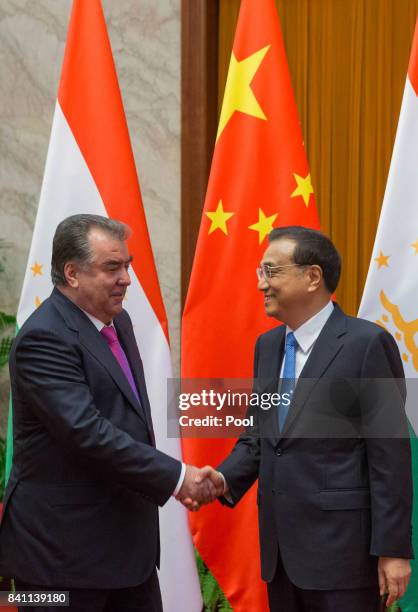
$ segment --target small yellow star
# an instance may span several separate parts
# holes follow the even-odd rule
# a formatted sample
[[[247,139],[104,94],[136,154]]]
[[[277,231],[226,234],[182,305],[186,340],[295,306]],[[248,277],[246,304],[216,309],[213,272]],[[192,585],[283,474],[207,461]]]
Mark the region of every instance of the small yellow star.
[[[30,268],[34,277],[38,275],[42,275],[43,273],[42,271],[43,265],[36,262],[35,262],[33,266]]]
[[[251,83],[265,56],[271,45],[268,45],[242,60],[238,62],[233,51],[232,53],[227,78],[217,136],[217,140],[227,124],[235,112],[238,111],[263,120],[267,119],[257,100],[251,88]]]
[[[415,249],[415,255],[418,254],[418,240],[414,243],[410,245]]]
[[[380,250],[379,256],[374,259],[374,261],[376,261],[378,265],[378,269],[379,269],[384,266],[385,267],[389,267],[388,258],[389,260],[390,256],[385,256]]]
[[[294,173],[293,175],[297,183],[297,187],[291,195],[290,197],[294,197],[301,196],[303,199],[306,207],[310,206],[309,205],[310,195],[314,193],[313,186],[312,188],[311,177],[309,173],[306,177],[302,177]]]
[[[249,226],[249,229],[259,232],[259,244],[261,244],[267,235],[271,232],[273,228],[273,224],[279,214],[277,213],[268,217],[267,218],[262,209],[259,209],[259,218],[258,222],[254,224]]]
[[[220,200],[215,212],[205,212],[206,216],[211,220],[211,225],[208,234],[210,234],[219,228],[224,234],[228,235],[227,226],[226,222],[236,213],[224,211],[223,206],[222,200]]]
[[[36,295],[35,300],[35,307],[38,308],[41,304],[41,300],[38,295],[37,297]]]

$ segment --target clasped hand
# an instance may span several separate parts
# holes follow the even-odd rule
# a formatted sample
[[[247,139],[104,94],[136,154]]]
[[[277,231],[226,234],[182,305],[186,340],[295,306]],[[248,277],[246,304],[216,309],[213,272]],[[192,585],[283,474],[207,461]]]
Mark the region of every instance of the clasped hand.
[[[182,486],[176,497],[185,507],[192,511],[196,511],[200,509],[201,505],[207,504],[212,502],[218,497],[224,493],[224,480],[221,474],[210,466],[206,466],[201,469],[187,464],[185,476]]]

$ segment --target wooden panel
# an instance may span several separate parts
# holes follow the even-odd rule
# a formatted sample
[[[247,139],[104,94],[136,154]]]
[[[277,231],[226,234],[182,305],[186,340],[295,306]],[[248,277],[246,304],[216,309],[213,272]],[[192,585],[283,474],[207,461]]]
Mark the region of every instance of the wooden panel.
[[[218,0],[182,0],[182,81],[181,85],[182,107],[182,161],[181,165],[182,183],[182,242],[181,246],[182,268],[182,304],[186,296],[206,189],[217,126],[218,68]]]

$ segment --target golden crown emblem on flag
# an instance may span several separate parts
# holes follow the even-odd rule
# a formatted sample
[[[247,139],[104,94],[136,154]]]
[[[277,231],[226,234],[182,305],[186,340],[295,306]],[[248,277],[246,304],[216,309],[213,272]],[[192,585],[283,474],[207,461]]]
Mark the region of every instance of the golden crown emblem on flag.
[[[411,356],[414,369],[418,372],[418,347],[415,342],[414,337],[418,330],[418,319],[407,322],[402,315],[398,306],[390,301],[382,289],[379,296],[380,297],[380,301],[385,310],[390,314],[394,325],[398,331],[395,334],[395,338],[399,341],[403,336],[404,344]],[[382,320],[378,320],[375,322],[388,331],[386,323],[388,319],[387,315],[383,315]]]

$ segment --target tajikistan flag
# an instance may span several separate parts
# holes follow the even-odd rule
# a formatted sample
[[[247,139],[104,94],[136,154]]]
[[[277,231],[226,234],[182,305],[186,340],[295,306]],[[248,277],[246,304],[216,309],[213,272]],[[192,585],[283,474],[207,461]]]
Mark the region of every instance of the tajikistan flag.
[[[154,263],[124,111],[100,0],[74,0],[51,136],[40,199],[17,318],[19,328],[34,310],[51,292],[50,268],[52,240],[57,224],[67,216],[78,213],[89,213],[112,217],[128,224],[134,231],[128,246],[133,258],[132,282],[124,305],[132,319],[144,367],[158,448],[174,457],[181,459],[180,439],[167,439],[166,412],[167,378],[172,376],[166,316]],[[161,585],[164,607],[171,612],[197,612],[201,610],[201,598],[186,510],[172,498],[160,512],[161,532]]]
[[[418,379],[418,24],[417,20],[410,61],[393,154],[369,271],[358,316],[374,321],[392,333],[398,343],[407,379]],[[412,431],[413,466],[414,472],[414,553],[418,555],[418,436],[417,382],[408,385],[410,394],[407,409]],[[402,612],[418,612],[418,563],[415,561],[410,585],[407,593],[400,603]]]

